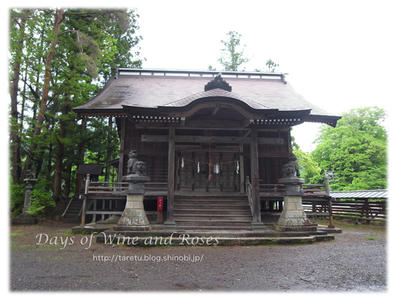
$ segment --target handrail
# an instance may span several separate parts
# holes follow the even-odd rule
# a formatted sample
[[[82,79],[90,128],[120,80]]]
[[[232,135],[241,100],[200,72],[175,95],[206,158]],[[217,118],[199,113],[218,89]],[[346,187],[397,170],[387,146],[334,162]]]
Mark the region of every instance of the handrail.
[[[127,182],[91,182],[87,185],[86,194],[97,193],[122,193],[126,191],[127,191],[129,183]],[[155,190],[162,188],[167,189],[168,184],[166,183],[168,182],[160,181],[155,182],[149,181],[151,182],[147,182],[143,185],[145,186],[145,190],[150,190],[148,191]]]
[[[249,205],[251,210],[251,214],[253,218],[254,215],[254,210],[253,206],[254,198],[254,190],[252,185],[250,181],[248,176],[246,176],[246,187],[248,198]]]
[[[64,211],[61,215],[61,217],[64,217],[66,213],[74,198],[75,197],[71,197]]]

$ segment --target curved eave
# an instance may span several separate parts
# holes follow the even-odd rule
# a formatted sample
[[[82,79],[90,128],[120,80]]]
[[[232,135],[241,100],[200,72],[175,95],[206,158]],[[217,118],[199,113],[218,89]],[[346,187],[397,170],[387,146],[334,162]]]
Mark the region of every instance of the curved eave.
[[[191,109],[197,105],[204,103],[223,103],[237,105],[251,113],[264,113],[266,114],[280,111],[277,109],[264,108],[258,109],[254,108],[242,100],[233,97],[223,96],[207,96],[205,97],[199,98],[192,101],[186,105],[182,106],[157,106],[161,111],[168,112],[183,112],[187,111]]]
[[[87,116],[96,116],[115,117],[125,117],[127,116],[127,112],[122,108],[123,109],[117,108],[119,109],[89,109],[81,108],[77,107],[79,108],[75,108],[72,110],[78,114],[78,116],[82,117]]]
[[[329,125],[333,127],[336,127],[337,121],[342,117],[340,116],[334,116],[322,115],[318,115],[310,114],[304,118],[304,121],[307,122],[323,123]]]

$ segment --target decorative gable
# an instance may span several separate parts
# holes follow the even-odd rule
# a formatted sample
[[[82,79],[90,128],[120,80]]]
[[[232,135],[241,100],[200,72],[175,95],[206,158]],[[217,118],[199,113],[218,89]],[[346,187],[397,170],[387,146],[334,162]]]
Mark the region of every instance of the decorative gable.
[[[221,73],[219,73],[216,77],[205,85],[204,90],[207,91],[214,89],[222,89],[226,91],[231,92],[232,91],[232,87],[223,79]]]

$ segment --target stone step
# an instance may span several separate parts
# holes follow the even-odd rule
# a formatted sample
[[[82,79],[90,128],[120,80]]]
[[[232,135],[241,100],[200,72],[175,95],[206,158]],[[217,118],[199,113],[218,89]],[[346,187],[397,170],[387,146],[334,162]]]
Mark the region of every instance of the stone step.
[[[225,203],[236,202],[245,203],[249,203],[248,199],[232,199],[228,198],[216,199],[202,199],[204,198],[198,199],[193,198],[191,199],[175,199],[175,202],[185,202],[208,203],[210,202],[215,203]]]
[[[71,205],[68,209],[68,211],[79,211],[81,208],[81,206],[71,207]]]
[[[184,218],[175,219],[177,226],[221,226],[228,227],[233,226],[250,225],[251,221],[251,220],[236,219],[234,220],[226,220],[216,219],[212,220],[203,218],[201,219],[199,218],[195,220],[186,217]]]
[[[190,215],[186,214],[174,214],[175,220],[179,222],[184,221],[195,221],[199,222],[208,221],[240,221],[249,222],[253,219],[251,215],[219,215],[197,214]]]
[[[216,207],[224,208],[228,208],[232,207],[237,208],[241,207],[244,208],[249,208],[249,204],[241,203],[226,203],[228,204],[220,203],[195,203],[197,202],[189,203],[176,203],[175,201],[174,206],[177,208],[205,208],[209,207],[218,208]]]
[[[125,236],[147,236],[151,233],[152,236],[162,236],[164,237],[173,235],[174,236],[178,236],[182,234],[186,234],[190,236],[208,236],[231,237],[290,237],[311,236],[309,235],[318,236],[325,236],[330,235],[323,231],[311,232],[303,232],[299,231],[289,232],[281,232],[269,229],[257,230],[252,230],[247,226],[241,226],[234,230],[230,227],[227,229],[220,229],[215,226],[207,226],[207,229],[204,229],[205,226],[199,227],[192,226],[189,230],[189,226],[183,230],[179,225],[175,229],[165,230],[162,229],[158,230],[153,228],[151,232],[145,231],[119,231],[114,233]],[[83,232],[88,233],[104,231],[104,228],[93,228],[93,230],[89,230],[85,227],[79,226],[72,229],[81,234]],[[102,224],[96,224],[99,226],[105,226]]]
[[[199,208],[187,209],[175,208],[174,210],[174,214],[177,215],[177,214],[182,215],[194,215],[201,214],[213,216],[220,215],[226,216],[229,215],[236,215],[251,216],[251,212],[250,209],[231,209],[233,208],[225,209],[219,209],[205,208],[203,209]]]
[[[233,246],[237,245],[246,246],[284,244],[302,244],[315,242],[319,239],[314,236],[281,237],[229,237],[219,236],[204,238],[195,237],[188,236],[157,238],[154,236],[138,236],[133,238],[129,237],[123,238],[121,235],[119,239],[115,238],[111,240],[114,243],[124,244],[128,246],[203,246],[209,246],[213,245],[224,246]],[[101,243],[105,243],[104,234],[100,234],[96,236],[96,242]],[[323,239],[326,240],[334,239],[334,236],[330,236]],[[110,238],[106,241],[110,242]],[[320,237],[319,240],[323,240]]]
[[[188,197],[186,198],[178,197],[174,199],[176,200],[174,201],[194,201],[198,202],[205,201],[221,202],[228,201],[241,201],[248,202],[248,198],[238,197],[222,197],[218,198],[212,197]]]

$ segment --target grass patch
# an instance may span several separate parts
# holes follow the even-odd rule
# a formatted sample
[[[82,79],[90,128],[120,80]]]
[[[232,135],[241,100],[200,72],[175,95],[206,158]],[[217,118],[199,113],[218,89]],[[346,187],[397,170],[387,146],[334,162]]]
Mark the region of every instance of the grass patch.
[[[66,236],[71,236],[75,234],[73,233],[72,229],[61,229],[57,231],[60,232],[64,234]]]
[[[24,249],[32,247],[31,245],[24,245],[18,244],[14,242],[11,242],[10,245],[12,250],[15,249]]]
[[[20,232],[11,232],[10,235],[10,237],[17,237],[25,235],[24,234]]]

